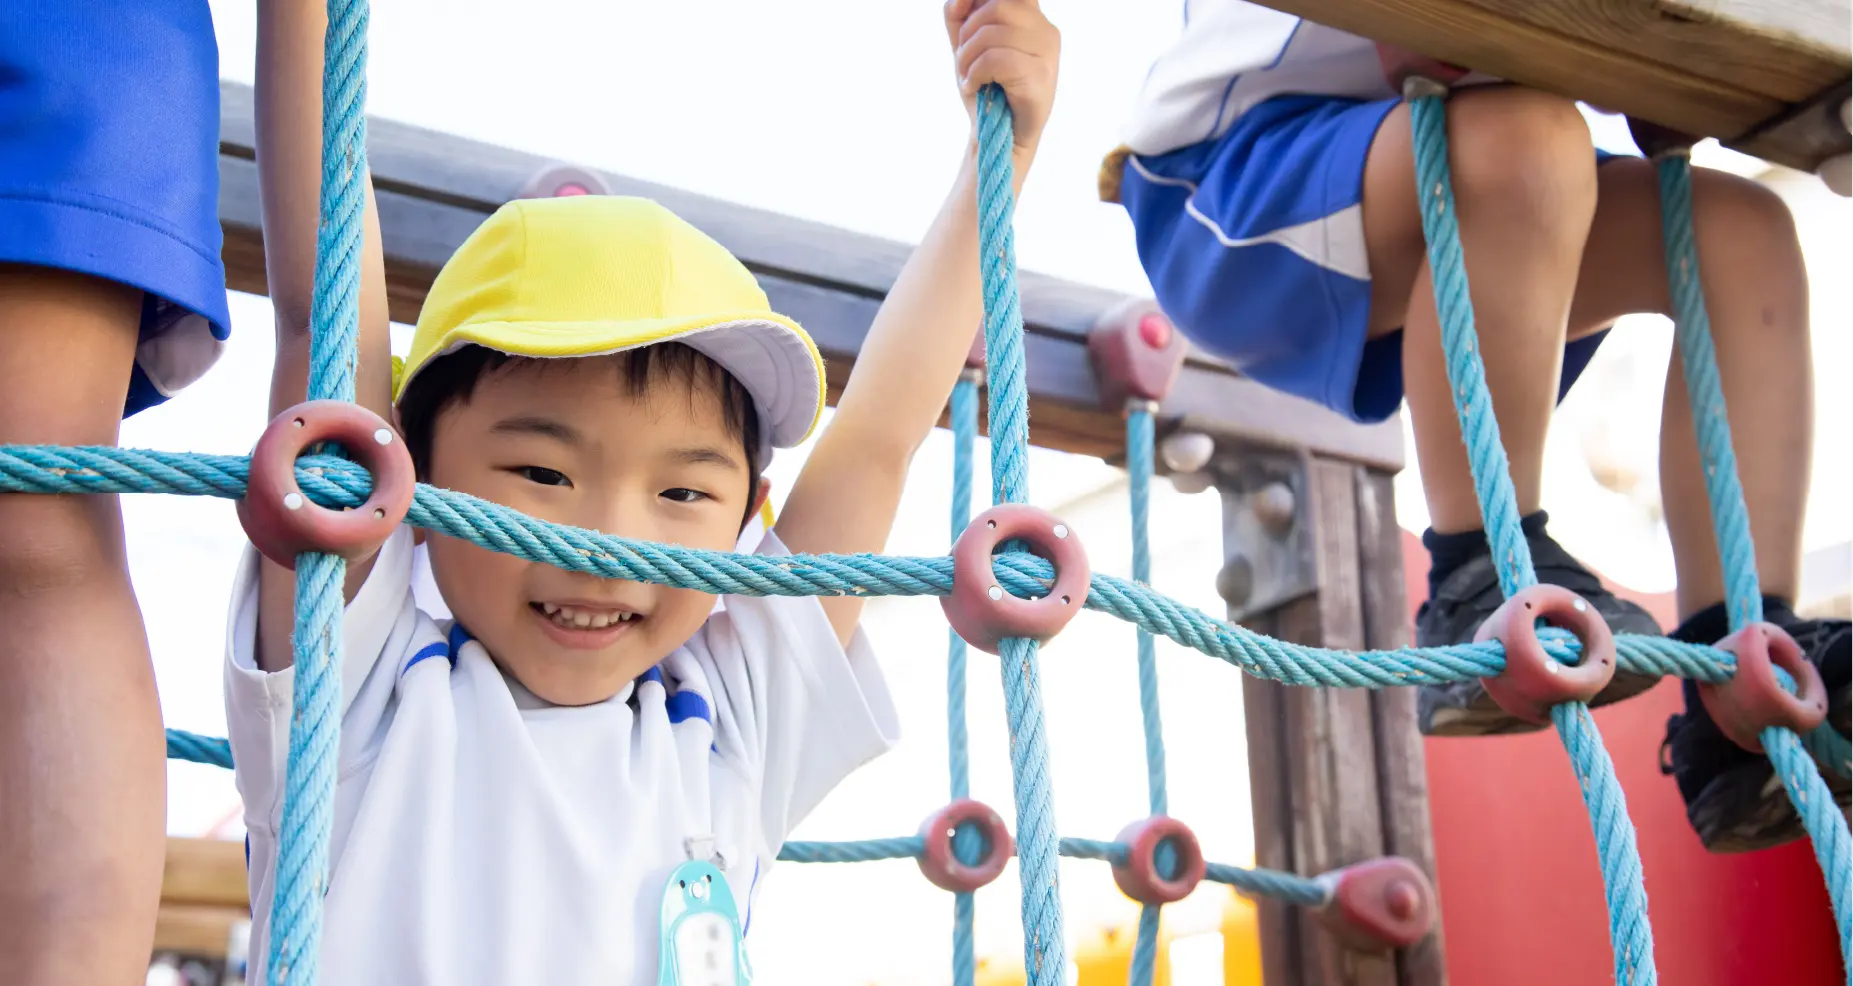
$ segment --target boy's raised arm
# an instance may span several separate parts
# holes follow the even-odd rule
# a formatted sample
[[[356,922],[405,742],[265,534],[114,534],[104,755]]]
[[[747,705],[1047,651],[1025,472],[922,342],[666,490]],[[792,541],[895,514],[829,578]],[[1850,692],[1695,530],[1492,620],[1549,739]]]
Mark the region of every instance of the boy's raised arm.
[[[319,212],[323,54],[327,6],[320,0],[263,0],[259,3],[255,116],[268,287],[275,313],[276,343],[269,412],[272,416],[305,399],[310,362],[310,325]],[[356,401],[390,422],[392,413],[389,321],[379,226],[369,177],[361,276],[359,359],[356,386]],[[261,563],[258,665],[268,672],[290,667],[295,574],[264,559]],[[350,600],[372,566],[370,560],[348,565],[347,595]]]
[[[882,551],[895,516],[912,456],[937,421],[981,322],[975,142],[941,211],[896,280],[869,331],[831,423],[816,444],[777,523],[776,534],[791,550],[804,553]],[[1060,36],[1033,0],[950,0],[944,13],[960,88],[970,111],[979,88],[991,82],[1002,86],[1014,113],[1014,171],[1020,188],[1054,99]],[[847,643],[857,626],[863,601],[852,597],[820,600],[840,640]]]

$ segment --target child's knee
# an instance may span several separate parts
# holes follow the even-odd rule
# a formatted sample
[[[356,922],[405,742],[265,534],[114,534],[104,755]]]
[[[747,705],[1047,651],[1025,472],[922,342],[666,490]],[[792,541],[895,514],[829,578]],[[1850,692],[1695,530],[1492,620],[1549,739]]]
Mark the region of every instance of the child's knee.
[[[1577,223],[1586,228],[1597,202],[1595,156],[1588,126],[1572,100],[1517,86],[1497,89],[1462,92],[1451,99],[1448,118],[1452,184],[1466,211],[1496,212],[1504,218],[1522,214],[1547,227],[1560,223]]]
[[[113,497],[77,496],[0,495],[0,601],[27,602],[51,594],[94,587],[126,577],[126,562],[119,514]]]
[[[1761,183],[1727,172],[1695,167],[1692,172],[1695,230],[1699,236],[1739,244],[1745,249],[1767,256],[1774,252],[1800,260],[1799,241],[1792,212],[1777,193]]]

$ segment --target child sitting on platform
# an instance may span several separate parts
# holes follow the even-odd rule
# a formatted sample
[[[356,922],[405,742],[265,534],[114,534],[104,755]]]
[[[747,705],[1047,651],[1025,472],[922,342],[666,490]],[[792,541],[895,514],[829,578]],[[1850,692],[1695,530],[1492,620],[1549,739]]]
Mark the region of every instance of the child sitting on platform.
[[[658,983],[660,944],[687,959],[659,926],[687,863],[712,864],[725,886],[688,893],[708,900],[729,888],[742,923],[788,832],[845,776],[895,742],[896,715],[859,624],[860,598],[728,597],[720,612],[705,593],[571,573],[435,534],[425,536],[432,572],[455,622],[440,625],[412,604],[413,531],[402,528],[372,557],[348,567],[342,725],[321,971],[323,983]],[[362,286],[359,403],[397,420],[421,479],[555,522],[694,548],[728,551],[768,494],[763,472],[773,448],[798,446],[814,428],[824,405],[823,363],[805,331],[773,310],[750,272],[715,241],[649,200],[591,195],[508,203],[468,237],[431,285],[403,368],[391,373],[384,271],[377,222],[369,201]],[[941,412],[981,318],[974,144],[940,214],[886,296],[840,399],[760,553],[880,551],[895,515],[910,460]],[[317,218],[324,14],[315,0],[273,0],[260,8],[258,134],[270,289],[278,312],[272,414],[303,399]],[[291,712],[293,573],[249,553],[238,576],[226,676],[230,732],[250,835],[253,983],[265,977]],[[1014,112],[1016,177],[1026,174],[1054,97],[1059,36],[1032,0],[952,0],[944,16],[967,109],[983,84],[1000,84]],[[733,949],[724,941],[721,978],[734,983]]]
[[[1431,555],[1428,598],[1417,617],[1418,645],[1466,643],[1502,600],[1450,392],[1416,192],[1410,118],[1371,41],[1240,0],[1196,0],[1181,39],[1151,70],[1125,143],[1102,171],[1103,194],[1124,204],[1135,227],[1138,252],[1162,306],[1192,340],[1260,381],[1366,423],[1386,419],[1407,399],[1432,527],[1422,538]],[[1617,633],[1660,634],[1647,612],[1615,596],[1549,536],[1540,496],[1544,441],[1553,410],[1621,315],[1670,312],[1655,169],[1647,161],[1597,152],[1576,103],[1561,97],[1469,74],[1447,102],[1453,187],[1482,355],[1538,579],[1580,593]],[[1793,613],[1813,433],[1807,275],[1786,205],[1765,187],[1725,173],[1697,171],[1692,184],[1705,291],[1754,535],[1767,619],[1790,630],[1821,670],[1832,695],[1831,723],[1848,732],[1849,633],[1846,621],[1804,621]],[[1702,841],[1715,850],[1753,849],[1796,837],[1803,831],[1767,761],[1721,736],[1687,682],[1687,713],[1669,723],[1670,765]],[[1727,634],[1724,591],[1683,376],[1674,365],[1666,377],[1661,448],[1662,489],[1678,572],[1679,640],[1712,644]],[[1419,726],[1430,735],[1482,735],[1536,728],[1504,714],[1475,680],[1422,689]],[[1655,679],[1618,672],[1597,705],[1639,694]]]

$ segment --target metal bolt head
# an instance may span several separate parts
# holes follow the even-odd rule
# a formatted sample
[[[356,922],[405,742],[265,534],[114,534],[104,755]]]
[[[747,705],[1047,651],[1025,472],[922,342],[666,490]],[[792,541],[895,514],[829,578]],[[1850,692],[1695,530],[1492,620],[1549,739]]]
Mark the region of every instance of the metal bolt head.
[[[987,596],[994,601],[1000,601],[1004,596],[1004,591],[999,585],[991,585],[987,591]]]
[[[1216,587],[1218,594],[1229,606],[1240,607],[1245,605],[1252,594],[1254,586],[1254,576],[1253,565],[1245,555],[1237,553],[1230,556],[1216,577]]]
[[[1278,537],[1293,527],[1296,509],[1296,499],[1293,492],[1286,484],[1272,481],[1250,497],[1250,508],[1257,520],[1268,530]]]
[[[1215,442],[1208,434],[1191,431],[1180,431],[1168,435],[1160,444],[1160,456],[1166,467],[1175,473],[1192,473],[1201,471],[1209,462],[1215,451]]]

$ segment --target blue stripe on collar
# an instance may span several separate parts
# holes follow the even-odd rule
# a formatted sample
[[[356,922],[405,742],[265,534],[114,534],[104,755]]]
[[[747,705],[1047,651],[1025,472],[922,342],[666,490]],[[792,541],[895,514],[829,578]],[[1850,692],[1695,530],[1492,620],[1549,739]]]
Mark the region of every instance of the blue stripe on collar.
[[[407,663],[402,671],[402,677],[410,671],[412,667],[429,658],[438,657],[446,657],[454,670],[457,659],[456,655],[447,642],[434,642],[418,651]]]

